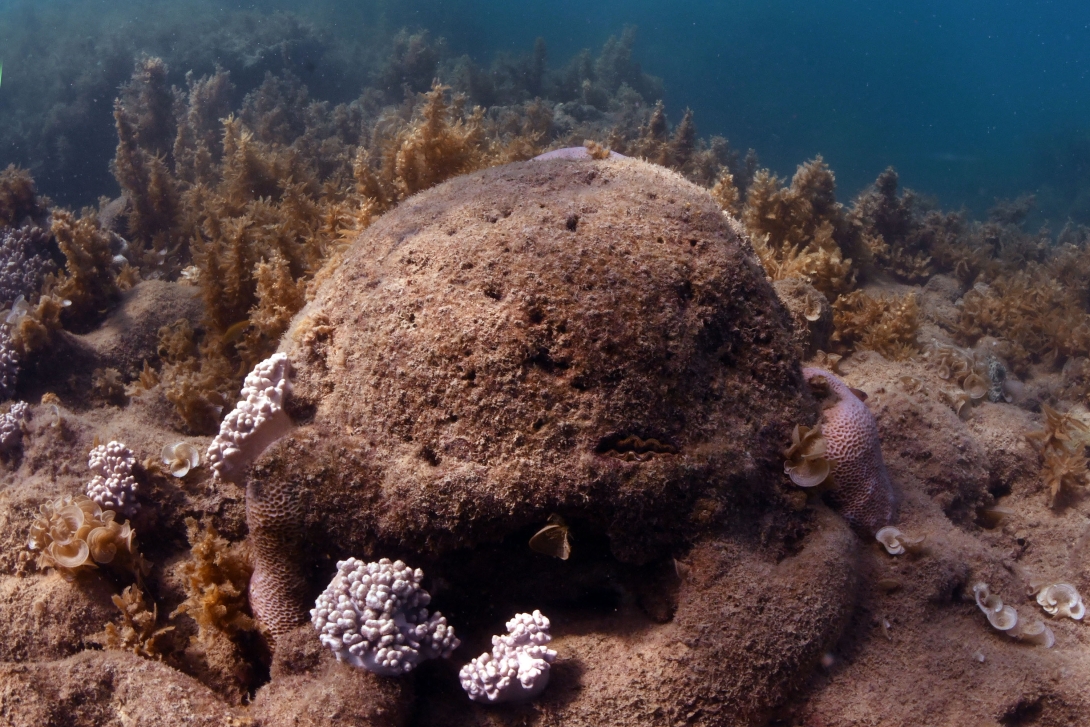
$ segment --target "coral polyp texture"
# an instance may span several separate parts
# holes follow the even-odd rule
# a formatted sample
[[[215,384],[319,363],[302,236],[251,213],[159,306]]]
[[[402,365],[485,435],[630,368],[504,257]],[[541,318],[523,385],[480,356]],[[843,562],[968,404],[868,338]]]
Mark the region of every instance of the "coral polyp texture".
[[[49,233],[37,226],[30,225],[17,229],[0,230],[0,308],[9,307],[20,297],[28,299],[37,293],[43,274],[52,267],[52,263],[43,255],[49,240]]]
[[[450,656],[460,643],[440,612],[429,613],[430,594],[422,588],[423,571],[406,566],[404,562],[385,559],[370,563],[350,558],[337,564],[337,574],[317,600],[311,615],[312,623],[319,632],[322,644],[331,649],[338,660],[383,676],[399,676],[408,673],[425,660]]]
[[[246,467],[268,446],[289,431],[293,424],[283,408],[283,401],[290,391],[288,376],[290,365],[286,354],[277,353],[257,365],[245,379],[238,403],[222,422],[219,433],[208,448],[207,459],[217,476],[229,480],[236,480],[242,476]]]
[[[24,423],[29,415],[29,407],[25,401],[13,402],[8,411],[0,416],[0,452],[10,451],[17,448],[22,442]]]
[[[873,415],[862,400],[841,379],[822,369],[808,367],[803,369],[803,376],[813,385],[823,383],[835,403],[824,410],[822,420],[822,432],[826,441],[825,457],[831,464],[831,475],[833,482],[830,492],[831,499],[843,516],[855,527],[872,535],[892,521],[895,515],[894,493],[882,454],[878,427]]]
[[[507,635],[492,637],[493,648],[462,667],[459,674],[461,684],[471,700],[487,703],[499,703],[529,700],[541,694],[548,683],[551,667],[557,653],[547,647],[551,640],[549,619],[536,610],[532,613],[519,613],[506,624]]]
[[[89,455],[88,465],[94,476],[88,484],[86,491],[88,497],[105,510],[113,510],[131,517],[138,507],[136,498],[137,482],[133,474],[136,459],[131,450],[119,441],[111,441],[104,445],[99,445],[92,449]]]

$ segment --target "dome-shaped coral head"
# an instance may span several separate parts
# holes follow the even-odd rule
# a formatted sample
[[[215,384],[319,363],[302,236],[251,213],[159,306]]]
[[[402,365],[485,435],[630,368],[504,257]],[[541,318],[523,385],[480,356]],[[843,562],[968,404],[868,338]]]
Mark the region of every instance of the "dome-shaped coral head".
[[[617,159],[626,158],[625,156],[600,146],[596,143],[588,141],[583,146],[562,148],[549,151],[534,157],[532,161],[568,160],[573,161],[609,158]]]
[[[450,656],[460,643],[445,618],[438,612],[429,615],[427,606],[430,602],[430,594],[420,586],[424,573],[419,569],[413,570],[401,561],[392,562],[388,559],[366,564],[354,557],[338,563],[338,572],[311,610],[311,621],[319,632],[321,643],[331,649],[338,660],[383,676],[405,675],[426,659]]]
[[[821,424],[821,430],[826,442],[825,458],[830,462],[832,483],[829,493],[833,504],[854,527],[872,536],[881,528],[891,523],[895,516],[894,493],[882,455],[878,428],[874,417],[861,399],[838,377],[822,369],[808,367],[803,369],[803,375],[818,395],[828,397]]]
[[[290,365],[286,353],[276,353],[256,366],[245,379],[238,403],[221,424],[220,430],[208,449],[207,458],[217,477],[232,481],[239,481],[248,467],[267,447],[290,431],[293,423],[283,408],[285,399],[290,393]]]
[[[460,683],[471,699],[479,702],[496,703],[530,700],[540,694],[548,683],[551,665],[556,657],[556,652],[546,647],[551,640],[549,619],[536,610],[532,614],[520,613],[506,624],[508,635],[492,637],[492,651],[475,658],[460,670]]]

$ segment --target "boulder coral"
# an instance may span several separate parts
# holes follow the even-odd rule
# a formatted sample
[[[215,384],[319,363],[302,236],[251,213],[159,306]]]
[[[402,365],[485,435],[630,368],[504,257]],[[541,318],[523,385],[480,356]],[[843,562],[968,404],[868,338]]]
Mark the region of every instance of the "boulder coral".
[[[310,600],[329,580],[331,564],[358,552],[411,558],[444,586],[435,603],[474,640],[489,633],[495,620],[481,604],[509,613],[523,610],[513,599],[549,607],[554,633],[566,621],[623,649],[612,603],[639,603],[634,648],[653,650],[676,639],[707,643],[679,662],[665,649],[660,660],[663,710],[681,715],[694,709],[735,710],[737,723],[759,722],[813,667],[852,607],[852,539],[835,519],[794,512],[776,474],[789,423],[814,417],[791,340],[790,322],[748,243],[709,195],[674,173],[633,159],[556,160],[514,164],[458,177],[406,200],[365,231],[330,272],[279,345],[290,364],[290,393],[281,403],[294,425],[246,470],[247,503],[257,571],[271,585],[254,611],[279,641],[305,619]],[[782,590],[776,615],[733,620],[707,631],[707,602],[691,584],[678,585],[671,559],[703,543],[697,584],[725,569],[720,540],[729,531],[738,560],[730,583],[759,583],[769,562],[821,562],[818,568],[789,569],[798,582]],[[583,724],[606,709],[579,701],[570,669],[557,662],[546,708],[562,723]],[[569,560],[542,557],[525,543],[553,514],[565,518],[576,545]],[[646,682],[605,680],[603,698],[629,700]],[[757,666],[744,656],[754,638],[766,644],[769,659]],[[808,614],[783,635],[783,618],[794,611]],[[813,612],[814,587],[830,598]],[[593,662],[592,646],[578,643],[580,658]]]
[[[832,464],[831,473],[833,484],[830,490],[831,499],[844,517],[855,527],[871,535],[892,522],[895,516],[894,493],[882,455],[878,427],[874,417],[857,394],[835,375],[821,369],[809,367],[802,370],[808,382],[824,387],[829,397],[829,406],[823,413],[822,429],[826,442],[826,459]]]
[[[699,530],[702,511],[725,509],[731,500],[756,497],[748,482],[776,458],[788,421],[805,416],[785,315],[749,248],[705,194],[673,173],[632,160],[560,161],[516,164],[459,178],[411,199],[363,234],[280,344],[294,372],[285,408],[299,425],[257,461],[261,473],[248,483],[270,494],[288,488],[298,502],[310,498],[307,543],[339,553],[387,552],[395,546],[442,552],[500,538],[567,510],[589,519],[621,560],[642,563]],[[636,446],[643,452],[636,462],[625,456]]]

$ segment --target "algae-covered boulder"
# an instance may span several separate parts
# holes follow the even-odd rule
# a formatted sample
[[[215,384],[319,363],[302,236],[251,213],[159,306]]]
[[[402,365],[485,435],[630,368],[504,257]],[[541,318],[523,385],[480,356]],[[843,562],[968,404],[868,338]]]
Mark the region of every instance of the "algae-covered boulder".
[[[697,714],[707,723],[757,724],[803,680],[839,633],[853,604],[856,540],[834,514],[793,511],[783,496],[783,452],[794,424],[814,422],[817,409],[802,385],[789,319],[746,242],[707,194],[668,170],[630,159],[516,163],[455,179],[406,201],[367,230],[326,278],[281,344],[292,368],[285,406],[296,427],[260,455],[248,473],[247,505],[251,539],[258,561],[250,592],[254,611],[285,650],[341,558],[399,558],[426,571],[433,601],[463,638],[456,665],[488,648],[488,640],[514,613],[540,608],[551,619],[559,655],[551,684],[539,699],[508,714],[517,721],[535,713],[543,724],[669,724]],[[463,724],[487,719],[462,693],[451,665],[430,661],[412,673],[417,711],[430,724]],[[568,560],[533,551],[527,541],[550,521],[557,537],[570,536]],[[318,678],[309,674],[274,675],[258,702],[268,705]]]
[[[442,551],[499,538],[557,513],[608,535],[613,552],[623,560],[641,561],[665,552],[737,502],[766,499],[782,469],[782,451],[792,425],[805,418],[789,321],[752,252],[707,194],[670,171],[632,159],[591,162],[527,162],[460,177],[410,199],[365,232],[301,314],[282,345],[294,367],[292,415],[304,425],[257,463],[263,488],[283,481],[310,498],[311,529],[338,552],[370,552],[378,545]]]

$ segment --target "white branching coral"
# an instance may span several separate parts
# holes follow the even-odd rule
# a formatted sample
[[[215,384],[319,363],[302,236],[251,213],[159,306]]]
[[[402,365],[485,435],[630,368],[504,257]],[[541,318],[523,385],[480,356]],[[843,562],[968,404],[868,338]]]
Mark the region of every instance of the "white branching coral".
[[[509,635],[492,637],[492,651],[475,658],[460,670],[460,683],[472,701],[495,703],[529,700],[540,694],[548,683],[551,665],[558,654],[547,647],[551,640],[549,619],[536,610],[532,614],[520,613],[505,624]]]
[[[247,468],[265,449],[291,429],[292,422],[283,408],[284,401],[290,393],[290,364],[285,353],[277,353],[257,365],[245,379],[240,400],[223,421],[219,433],[208,448],[207,459],[218,477],[231,481],[239,480]]]
[[[1070,618],[1074,620],[1081,620],[1085,614],[1085,606],[1081,597],[1074,585],[1063,583],[1043,585],[1035,589],[1037,603],[1050,615]]]
[[[29,406],[24,402],[20,401],[12,404],[8,412],[0,416],[0,452],[7,451],[17,448],[22,443],[23,423],[29,415]]]
[[[30,529],[29,550],[40,552],[37,563],[40,569],[54,568],[67,580],[73,580],[80,569],[94,568],[96,564],[118,563],[132,569],[136,573],[146,573],[147,565],[135,548],[135,532],[128,523],[118,524],[114,510],[104,510],[88,497],[80,496],[68,496],[41,505],[38,517]]]
[[[137,461],[131,450],[119,441],[111,441],[105,445],[99,445],[90,450],[88,466],[95,475],[86,487],[87,496],[105,510],[114,510],[129,516],[135,513],[137,506],[136,495],[137,483],[132,471]]]
[[[383,676],[396,676],[405,674],[427,659],[449,656],[460,643],[445,618],[438,612],[429,615],[430,594],[420,586],[424,573],[419,569],[413,570],[400,561],[385,559],[366,564],[354,557],[337,563],[338,572],[311,610],[311,621],[319,632],[321,643],[332,650],[338,660]]]

